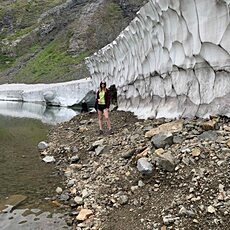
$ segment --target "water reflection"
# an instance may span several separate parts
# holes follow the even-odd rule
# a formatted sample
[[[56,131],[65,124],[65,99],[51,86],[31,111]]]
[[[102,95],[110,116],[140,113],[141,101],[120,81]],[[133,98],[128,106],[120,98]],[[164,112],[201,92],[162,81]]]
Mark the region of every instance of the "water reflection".
[[[31,118],[41,120],[43,123],[48,124],[55,124],[67,121],[75,116],[80,113],[79,112],[65,107],[47,107],[45,104],[35,103],[19,102],[9,101],[0,101],[0,115],[15,117],[24,118]]]
[[[48,212],[40,212],[40,210],[29,210],[30,214],[26,214],[26,211],[28,211],[28,209],[24,210],[22,209],[18,209],[8,213],[8,212],[1,214],[0,215],[0,229],[3,230],[30,230],[34,229],[40,230],[38,229],[52,230],[71,229],[66,224],[62,214],[54,213],[52,214]]]

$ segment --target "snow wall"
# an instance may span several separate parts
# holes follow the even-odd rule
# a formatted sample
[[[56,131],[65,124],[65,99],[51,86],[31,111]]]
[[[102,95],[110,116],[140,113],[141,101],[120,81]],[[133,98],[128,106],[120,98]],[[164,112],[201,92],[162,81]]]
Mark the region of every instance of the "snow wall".
[[[206,117],[210,115],[225,115],[230,116],[230,31],[229,11],[230,0],[150,0],[146,5],[141,8],[136,17],[124,31],[110,44],[100,50],[92,56],[86,59],[86,63],[90,71],[94,86],[97,86],[102,79],[106,80],[108,85],[116,84],[118,96],[118,105],[120,110],[131,111],[140,117],[144,118],[151,117],[164,117],[168,118],[183,117]]]
[[[34,102],[43,102],[50,105],[61,106],[65,107],[66,106],[72,106],[81,103],[84,99],[87,103],[95,100],[95,89],[93,88],[91,79],[82,79],[80,80],[72,81],[60,83],[46,84],[6,84],[0,85],[0,100],[7,101],[11,101]]]

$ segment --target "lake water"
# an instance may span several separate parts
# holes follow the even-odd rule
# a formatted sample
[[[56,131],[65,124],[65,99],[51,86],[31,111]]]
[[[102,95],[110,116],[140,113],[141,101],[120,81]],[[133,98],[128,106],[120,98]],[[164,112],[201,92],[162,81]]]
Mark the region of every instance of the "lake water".
[[[18,208],[21,208],[10,213],[0,213],[0,229],[12,230],[17,229],[61,229],[65,224],[58,216],[46,219],[49,213],[58,212],[51,202],[51,198],[56,195],[55,191],[58,186],[62,187],[62,180],[55,169],[53,164],[47,164],[41,161],[40,154],[37,148],[37,144],[41,141],[46,140],[49,128],[49,126],[60,122],[69,120],[79,112],[64,108],[47,108],[43,105],[39,104],[8,102],[0,102],[0,190],[0,204],[8,197],[12,195],[23,195],[28,197]],[[23,214],[26,209],[35,211],[29,213],[29,218],[25,219],[27,215]]]

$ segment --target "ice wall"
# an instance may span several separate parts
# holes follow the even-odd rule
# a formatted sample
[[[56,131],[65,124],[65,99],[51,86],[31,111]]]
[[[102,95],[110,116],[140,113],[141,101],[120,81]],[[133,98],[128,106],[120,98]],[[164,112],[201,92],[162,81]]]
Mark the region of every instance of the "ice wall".
[[[91,79],[81,79],[81,80],[52,84],[6,84],[0,85],[0,100],[11,101],[35,102],[45,102],[51,105],[62,106],[71,106],[79,103],[83,100],[90,100],[90,97],[95,97],[94,94],[95,94],[93,90],[96,90],[92,87],[92,83]]]
[[[120,109],[132,111],[140,117],[191,117],[196,116],[205,117],[211,114],[220,114],[230,116],[230,29],[229,12],[230,0],[150,0],[137,14],[137,16],[123,32],[110,44],[103,48],[92,56],[85,60],[93,79],[94,85],[99,85],[100,79],[105,79],[109,85],[115,84],[118,91],[118,104]]]

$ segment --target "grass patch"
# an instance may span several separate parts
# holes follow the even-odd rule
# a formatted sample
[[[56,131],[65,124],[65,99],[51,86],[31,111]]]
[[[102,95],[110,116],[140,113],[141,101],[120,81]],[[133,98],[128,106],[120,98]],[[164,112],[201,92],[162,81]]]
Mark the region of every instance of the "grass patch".
[[[13,2],[11,1],[0,1],[0,22],[4,15],[8,15],[8,17],[10,17],[13,24],[14,30],[14,35],[5,33],[3,38],[6,38],[11,39],[19,37],[32,31],[32,30],[35,26],[37,23],[37,21],[41,14],[52,8],[65,2],[65,0],[35,0],[31,1],[25,0],[18,0]]]
[[[12,41],[25,35],[30,33],[35,27],[36,26],[30,26],[32,27],[27,27],[23,29],[21,29],[15,30],[17,31],[13,34],[7,37],[8,40],[11,41]]]
[[[67,53],[67,43],[68,39],[63,36],[56,39],[51,42],[33,59],[28,62],[25,67],[24,67],[16,74],[15,78],[17,82],[28,82],[32,83],[39,82],[54,82],[60,80],[60,79],[65,80],[72,80],[74,75],[74,70],[76,66],[84,60],[89,54],[88,52],[83,52],[78,55],[74,57]]]
[[[0,53],[0,71],[2,71],[12,66],[15,62],[15,58],[11,57],[8,56]]]

